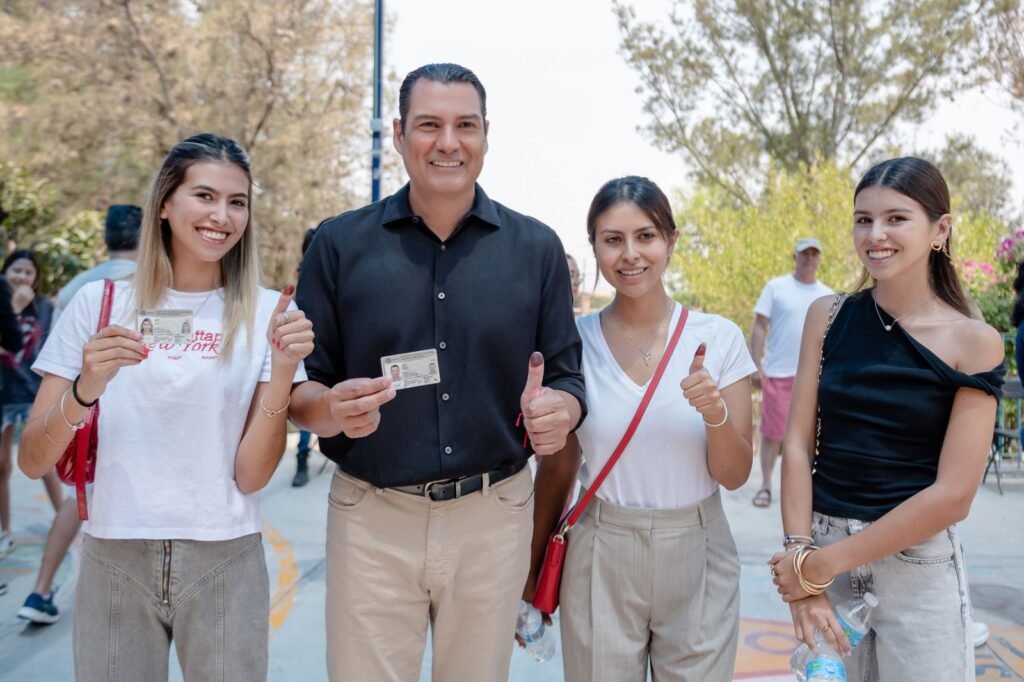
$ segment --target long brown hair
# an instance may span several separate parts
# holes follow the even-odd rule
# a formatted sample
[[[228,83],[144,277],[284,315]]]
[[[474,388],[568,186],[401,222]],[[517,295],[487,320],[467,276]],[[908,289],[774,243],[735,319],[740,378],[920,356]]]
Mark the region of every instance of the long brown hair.
[[[249,157],[245,150],[232,139],[212,134],[201,134],[181,141],[170,151],[153,181],[144,210],[140,239],[137,270],[135,275],[136,307],[142,309],[157,307],[168,288],[173,288],[173,272],[170,259],[171,239],[170,225],[160,215],[163,205],[184,181],[188,168],[199,162],[231,163],[242,170],[249,180],[249,194],[251,199],[252,181]],[[224,291],[223,342],[219,358],[226,361],[231,357],[235,336],[240,328],[244,326],[250,340],[253,334],[256,306],[261,273],[250,202],[249,218],[240,240],[220,261],[221,281]]]
[[[938,221],[942,216],[950,213],[950,197],[947,184],[938,168],[928,161],[915,157],[901,157],[884,161],[874,166],[862,178],[854,191],[854,201],[861,191],[869,187],[882,187],[891,189],[917,202],[924,210],[932,222]],[[965,316],[971,317],[971,308],[952,263],[952,248],[953,234],[951,226],[944,251],[931,251],[928,262],[929,284],[936,296]],[[869,276],[865,268],[855,288],[862,289],[868,282]]]

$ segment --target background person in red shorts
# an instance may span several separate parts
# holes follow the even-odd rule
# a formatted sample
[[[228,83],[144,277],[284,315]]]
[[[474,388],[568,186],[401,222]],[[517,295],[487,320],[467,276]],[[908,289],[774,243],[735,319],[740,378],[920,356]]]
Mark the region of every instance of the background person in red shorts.
[[[763,483],[753,499],[754,506],[765,507],[771,504],[772,475],[776,458],[780,452],[789,412],[789,403],[796,371],[804,320],[809,306],[815,299],[833,293],[832,289],[815,279],[822,252],[820,243],[815,238],[801,238],[796,244],[793,254],[794,272],[770,280],[765,286],[754,308],[755,318],[751,336],[751,354],[758,371],[753,378],[753,385],[762,387],[762,402],[760,458]]]

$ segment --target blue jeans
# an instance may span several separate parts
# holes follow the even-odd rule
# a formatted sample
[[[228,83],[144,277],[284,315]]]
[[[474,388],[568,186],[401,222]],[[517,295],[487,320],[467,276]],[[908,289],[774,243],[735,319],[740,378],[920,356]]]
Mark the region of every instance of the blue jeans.
[[[971,608],[962,550],[955,525],[914,546],[837,576],[827,593],[834,606],[870,591],[878,598],[879,606],[871,615],[871,630],[846,662],[848,682],[873,682],[903,680],[927,680],[931,682],[971,682],[975,679],[973,642],[971,636]],[[812,521],[812,534],[817,545],[823,547],[836,543],[870,525],[866,522],[823,515],[815,512]]]

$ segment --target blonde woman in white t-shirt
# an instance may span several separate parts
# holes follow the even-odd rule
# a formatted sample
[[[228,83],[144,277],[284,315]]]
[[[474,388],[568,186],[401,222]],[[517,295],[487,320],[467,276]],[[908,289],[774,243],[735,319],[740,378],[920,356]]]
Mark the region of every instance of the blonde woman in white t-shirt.
[[[285,448],[287,410],[292,383],[305,378],[302,361],[313,349],[312,325],[291,301],[293,286],[282,294],[259,287],[257,238],[250,214],[252,183],[248,154],[231,139],[205,134],[185,139],[170,151],[153,183],[143,219],[137,272],[133,280],[116,282],[110,324],[97,332],[103,282],[83,286],[59,320],[33,368],[44,376],[19,453],[19,465],[30,477],[39,478],[56,464],[91,404],[100,399],[97,464],[76,594],[74,646],[77,679],[167,680],[169,647],[173,639],[185,679],[266,679],[269,595],[256,492],[268,482]],[[178,342],[143,341],[138,311],[185,310],[191,336]]]
[[[737,552],[720,502],[719,485],[735,490],[747,480],[752,464],[752,417],[748,376],[756,371],[738,326],[718,316],[690,310],[686,325],[637,432],[571,533],[561,589],[561,626],[566,680],[570,682],[642,680],[650,668],[654,680],[731,681],[738,635],[740,570]],[[562,453],[540,459],[536,484],[534,568],[538,567],[543,547],[561,512],[561,506],[581,458],[580,478],[584,487],[590,486],[624,434],[684,309],[667,295],[662,279],[678,237],[667,198],[655,184],[642,177],[623,177],[604,184],[593,200],[588,217],[589,236],[602,275],[617,290],[613,302],[599,313],[579,319],[589,415]]]

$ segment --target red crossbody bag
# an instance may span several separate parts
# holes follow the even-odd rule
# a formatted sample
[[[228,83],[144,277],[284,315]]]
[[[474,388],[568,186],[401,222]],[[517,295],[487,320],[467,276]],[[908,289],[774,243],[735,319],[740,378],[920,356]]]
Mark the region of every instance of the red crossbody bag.
[[[66,484],[75,486],[79,519],[88,520],[88,512],[85,485],[94,481],[97,456],[99,401],[89,408],[83,420],[85,426],[75,431],[73,440],[69,444],[55,467],[59,479]],[[115,283],[109,279],[105,279],[97,332],[109,325]]]
[[[684,307],[672,336],[667,345],[664,354],[632,419],[624,435],[613,453],[591,486],[585,494],[560,523],[560,529],[555,532],[549,540],[538,577],[533,604],[540,612],[551,614],[558,608],[561,579],[568,541],[567,535],[577,522],[632,438],[650,402],[654,392],[664,372],[688,318],[688,310]]]

